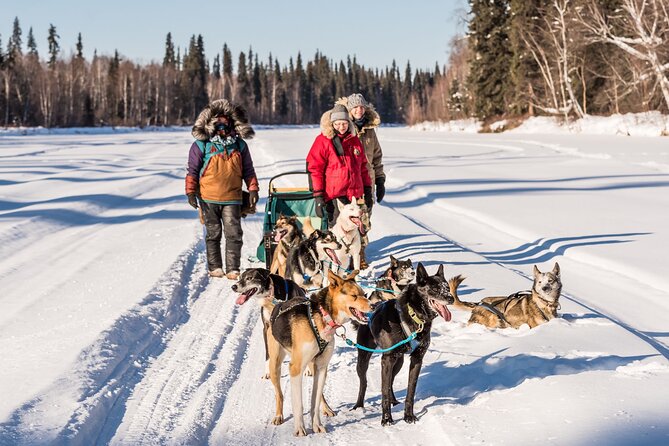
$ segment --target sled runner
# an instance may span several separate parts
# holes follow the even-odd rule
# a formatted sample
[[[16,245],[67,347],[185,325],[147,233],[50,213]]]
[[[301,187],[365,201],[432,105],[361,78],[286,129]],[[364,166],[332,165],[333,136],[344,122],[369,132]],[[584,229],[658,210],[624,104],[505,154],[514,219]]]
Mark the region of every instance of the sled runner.
[[[316,229],[327,230],[327,218],[321,218],[316,215],[313,194],[309,187],[309,173],[305,171],[292,171],[279,174],[270,179],[268,190],[268,196],[265,209],[263,228],[263,239],[257,249],[257,257],[260,261],[264,261],[269,270],[272,260],[274,251],[278,243],[274,239],[273,230],[278,219],[282,215],[287,217],[296,216],[301,229],[306,217],[310,218],[312,227]]]

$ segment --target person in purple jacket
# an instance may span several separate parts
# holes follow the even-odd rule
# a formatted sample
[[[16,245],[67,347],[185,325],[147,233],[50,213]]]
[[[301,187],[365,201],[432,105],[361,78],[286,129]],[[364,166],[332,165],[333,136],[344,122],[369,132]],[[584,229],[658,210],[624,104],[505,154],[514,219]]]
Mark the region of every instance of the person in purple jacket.
[[[185,189],[189,204],[195,208],[201,207],[206,231],[206,243],[208,270],[211,277],[225,277],[236,281],[239,276],[243,232],[241,224],[242,200],[242,181],[246,183],[249,194],[249,205],[254,209],[259,197],[259,187],[250,152],[245,139],[251,139],[255,133],[249,122],[246,111],[240,106],[231,103],[224,99],[220,99],[213,102],[204,108],[198,117],[192,130],[195,141],[190,147],[185,185]],[[221,250],[221,242],[223,233],[225,237],[225,266],[228,274],[224,274]]]

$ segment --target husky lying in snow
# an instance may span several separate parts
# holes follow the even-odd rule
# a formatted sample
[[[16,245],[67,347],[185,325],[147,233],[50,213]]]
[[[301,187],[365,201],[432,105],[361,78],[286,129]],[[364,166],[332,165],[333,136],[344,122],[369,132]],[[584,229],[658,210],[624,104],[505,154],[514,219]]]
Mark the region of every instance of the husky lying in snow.
[[[561,293],[562,285],[559,264],[556,262],[552,271],[542,273],[535,264],[533,271],[534,281],[531,291],[518,292],[508,296],[500,296],[486,297],[478,303],[462,302],[455,293],[454,297],[456,301],[454,307],[473,311],[468,323],[478,323],[491,328],[505,328],[509,327],[518,328],[525,323],[532,328],[558,317],[559,299]]]

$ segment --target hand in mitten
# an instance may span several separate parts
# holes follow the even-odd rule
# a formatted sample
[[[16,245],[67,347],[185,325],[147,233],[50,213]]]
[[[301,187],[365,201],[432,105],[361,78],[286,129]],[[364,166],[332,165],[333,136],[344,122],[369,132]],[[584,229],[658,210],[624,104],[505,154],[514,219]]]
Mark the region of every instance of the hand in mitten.
[[[382,201],[385,195],[385,177],[378,177],[375,179],[376,193],[376,198],[379,203]]]
[[[315,209],[316,214],[319,218],[323,218],[324,214],[325,201],[322,195],[318,195],[314,197]]]
[[[259,194],[257,190],[253,190],[249,191],[249,202],[251,207],[255,207],[259,199]]]
[[[367,207],[370,211],[372,209],[373,203],[372,188],[373,187],[369,186],[368,187],[364,187],[364,200]]]
[[[197,198],[195,193],[191,193],[187,194],[188,199],[188,203],[195,209],[199,208],[198,207],[198,203]]]

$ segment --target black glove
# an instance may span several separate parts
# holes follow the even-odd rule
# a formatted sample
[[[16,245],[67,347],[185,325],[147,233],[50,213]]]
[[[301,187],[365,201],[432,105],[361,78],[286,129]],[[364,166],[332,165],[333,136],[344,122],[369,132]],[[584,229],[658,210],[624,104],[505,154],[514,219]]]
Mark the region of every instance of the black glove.
[[[251,207],[255,207],[259,199],[259,194],[257,190],[252,190],[254,191],[249,191],[249,203]]]
[[[187,194],[188,199],[188,203],[195,209],[199,208],[198,207],[198,203],[197,198],[195,193],[189,193],[191,194]]]
[[[375,179],[376,193],[376,198],[379,203],[382,201],[385,195],[385,177],[378,177]]]
[[[314,197],[315,209],[316,214],[319,218],[323,218],[324,214],[325,201],[322,195],[319,195]]]
[[[368,187],[364,187],[364,200],[367,207],[370,211],[372,209],[373,203],[372,188],[373,187],[369,186]]]

